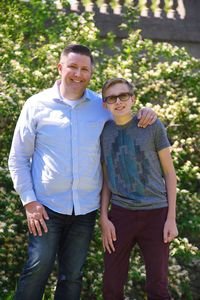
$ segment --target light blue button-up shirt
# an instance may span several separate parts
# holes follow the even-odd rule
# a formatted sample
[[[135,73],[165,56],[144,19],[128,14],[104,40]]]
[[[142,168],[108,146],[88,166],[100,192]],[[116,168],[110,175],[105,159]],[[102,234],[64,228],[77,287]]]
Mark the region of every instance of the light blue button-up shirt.
[[[100,135],[105,123],[110,117],[109,112],[102,107],[102,98],[92,91],[87,89],[80,103],[73,108],[65,103],[61,98],[59,92],[58,81],[53,87],[37,94],[28,99],[23,108],[17,123],[13,138],[9,159],[9,169],[14,183],[14,187],[19,194],[22,201],[23,205],[33,201],[38,201],[42,204],[57,212],[65,214],[72,214],[73,206],[76,215],[88,213],[99,208],[100,193],[102,184],[102,175],[100,159]]]

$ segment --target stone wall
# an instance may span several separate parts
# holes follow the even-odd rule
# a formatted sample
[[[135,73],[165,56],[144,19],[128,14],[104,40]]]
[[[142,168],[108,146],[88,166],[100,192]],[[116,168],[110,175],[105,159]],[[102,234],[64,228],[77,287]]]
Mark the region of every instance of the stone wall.
[[[71,10],[79,12],[84,11],[90,11],[95,13],[95,22],[98,28],[100,29],[102,38],[109,30],[117,35],[119,44],[122,38],[126,37],[126,32],[119,31],[118,26],[122,22],[121,14],[126,4],[138,6],[140,13],[139,21],[135,27],[136,28],[142,28],[142,34],[144,38],[149,38],[156,42],[161,41],[166,41],[179,46],[183,46],[187,49],[189,53],[195,57],[200,58],[200,0],[149,0],[115,1],[114,5],[111,6],[111,1],[100,0],[95,1],[83,0],[81,1],[71,0]],[[57,1],[57,2],[59,6],[59,1]]]

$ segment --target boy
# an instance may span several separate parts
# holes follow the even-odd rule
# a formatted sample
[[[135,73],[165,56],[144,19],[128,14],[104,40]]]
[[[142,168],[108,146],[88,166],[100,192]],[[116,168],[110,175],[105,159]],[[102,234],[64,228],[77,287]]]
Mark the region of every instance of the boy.
[[[175,238],[178,233],[176,223],[176,177],[169,148],[170,146],[163,124],[158,120],[150,127],[143,129],[137,127],[137,118],[132,115],[131,108],[135,101],[133,93],[133,86],[123,78],[115,78],[107,81],[103,86],[102,93],[105,107],[112,113],[114,120],[106,123],[101,137],[104,166],[104,181],[101,199],[101,213],[100,220],[102,232],[102,241],[105,252],[105,269],[103,283],[103,292],[104,300],[124,300],[123,289],[127,279],[130,253],[136,243],[139,245],[144,259],[146,271],[146,289],[148,300],[171,300],[168,289],[167,277],[169,249],[169,242]],[[112,206],[108,215],[108,209],[110,198]]]

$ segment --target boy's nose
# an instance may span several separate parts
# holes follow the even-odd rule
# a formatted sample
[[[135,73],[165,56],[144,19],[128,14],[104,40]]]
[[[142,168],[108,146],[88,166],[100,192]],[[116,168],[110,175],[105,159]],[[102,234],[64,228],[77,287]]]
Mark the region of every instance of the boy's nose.
[[[117,97],[116,102],[116,103],[120,103],[121,101],[119,97]]]

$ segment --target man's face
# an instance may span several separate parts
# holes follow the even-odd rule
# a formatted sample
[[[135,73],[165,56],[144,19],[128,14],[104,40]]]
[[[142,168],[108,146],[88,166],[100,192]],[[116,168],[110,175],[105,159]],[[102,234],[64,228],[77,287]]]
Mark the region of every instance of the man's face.
[[[118,97],[115,103],[108,103],[104,102],[104,105],[113,115],[115,117],[127,116],[131,114],[131,109],[135,101],[135,100],[134,96],[128,96],[126,95],[130,93],[128,86],[124,83],[116,83],[107,89],[105,92],[104,98],[107,97],[111,96],[111,98],[113,98],[112,96],[119,96],[123,99],[125,99],[125,101],[120,100],[120,98]]]
[[[59,62],[58,67],[59,73],[61,77],[61,82],[62,90],[64,93],[65,98],[73,99],[71,100],[80,98],[83,94],[90,81],[92,73],[92,66],[90,57],[84,55],[71,52],[67,56],[63,56],[60,63]]]

